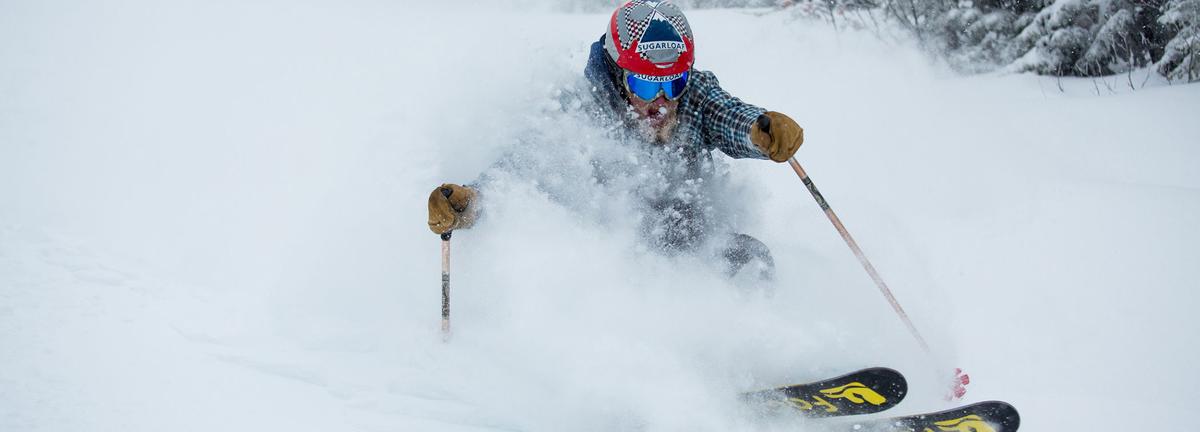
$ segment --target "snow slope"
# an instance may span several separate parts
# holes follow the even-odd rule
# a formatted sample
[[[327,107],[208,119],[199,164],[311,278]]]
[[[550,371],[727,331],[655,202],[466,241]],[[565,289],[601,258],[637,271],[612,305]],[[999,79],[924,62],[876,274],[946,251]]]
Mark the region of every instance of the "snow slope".
[[[697,258],[664,258],[638,249],[620,199],[604,202],[588,184],[578,188],[595,208],[583,213],[557,204],[520,179],[503,180],[489,198],[489,215],[476,229],[455,233],[452,263],[455,337],[443,344],[438,334],[438,241],[424,226],[426,195],[442,181],[468,182],[529,129],[543,131],[539,145],[560,158],[559,177],[583,163],[597,132],[544,114],[550,94],[581,71],[587,44],[600,35],[606,15],[556,15],[541,4],[524,13],[481,2],[453,6],[375,1],[81,2],[61,1],[0,3],[0,431],[370,430],[489,431],[821,430],[820,424],[756,419],[735,401],[735,392],[829,376],[863,366],[888,365],[909,374],[913,393],[894,413],[945,408],[939,374],[960,365],[974,377],[967,400],[1004,399],[1019,406],[1026,431],[1165,429],[1200,395],[1196,309],[1200,228],[1199,86],[1152,86],[1136,91],[1094,92],[1094,83],[1023,76],[955,77],[928,63],[915,49],[780,16],[718,10],[688,12],[698,38],[698,67],[715,71],[726,89],[748,101],[789,114],[806,127],[807,142],[797,156],[883,274],[935,349],[934,359],[920,352],[789,168],[760,161],[729,161],[743,230],[767,241],[780,265],[778,294],[771,299],[744,293]]]

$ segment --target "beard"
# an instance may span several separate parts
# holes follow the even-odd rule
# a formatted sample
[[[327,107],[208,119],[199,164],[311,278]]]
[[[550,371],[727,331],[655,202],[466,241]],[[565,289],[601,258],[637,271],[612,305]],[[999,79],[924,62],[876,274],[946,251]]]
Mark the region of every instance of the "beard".
[[[654,144],[659,145],[665,144],[670,141],[678,124],[678,119],[672,118],[657,124],[644,119],[637,120],[638,126],[637,128],[642,138]]]
[[[662,111],[646,114],[634,113],[634,127],[637,131],[639,136],[645,140],[654,144],[659,145],[665,144],[671,140],[679,123],[678,114],[673,110],[662,110]]]

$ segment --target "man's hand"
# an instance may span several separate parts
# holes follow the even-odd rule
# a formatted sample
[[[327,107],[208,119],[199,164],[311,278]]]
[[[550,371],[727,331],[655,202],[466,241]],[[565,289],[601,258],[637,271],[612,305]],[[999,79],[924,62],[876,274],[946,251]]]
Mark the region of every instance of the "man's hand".
[[[477,208],[474,204],[478,196],[477,191],[467,187],[451,184],[444,184],[431,192],[428,203],[429,214],[428,219],[428,227],[436,234],[442,234],[452,230],[469,228],[475,221],[477,214]]]
[[[766,155],[772,160],[778,162],[785,162],[794,155],[803,142],[803,130],[794,120],[779,112],[769,111],[760,116],[751,128],[751,141]]]

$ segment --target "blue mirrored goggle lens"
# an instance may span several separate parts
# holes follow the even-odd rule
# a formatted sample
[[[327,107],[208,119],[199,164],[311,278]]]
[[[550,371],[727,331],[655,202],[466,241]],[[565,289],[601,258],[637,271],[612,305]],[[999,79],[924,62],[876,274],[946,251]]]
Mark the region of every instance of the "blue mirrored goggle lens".
[[[631,74],[627,74],[626,81],[629,91],[644,101],[651,101],[657,98],[661,91],[668,99],[673,100],[681,96],[686,88],[688,77],[688,72],[683,72],[679,77],[672,80],[662,82],[647,80]]]

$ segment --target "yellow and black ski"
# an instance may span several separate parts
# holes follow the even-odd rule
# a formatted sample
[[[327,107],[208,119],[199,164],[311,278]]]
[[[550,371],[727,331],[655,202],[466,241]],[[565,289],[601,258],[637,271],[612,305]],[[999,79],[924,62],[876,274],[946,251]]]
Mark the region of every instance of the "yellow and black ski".
[[[747,393],[741,395],[747,400],[760,403],[772,410],[789,408],[797,410],[805,416],[817,418],[877,413],[893,407],[901,401],[907,392],[907,383],[903,375],[893,369],[883,368],[868,368],[830,379],[811,383],[793,385]]]
[[[846,423],[846,430],[858,432],[1016,432],[1020,424],[1020,417],[1016,409],[1008,403],[997,401],[987,401],[940,412],[850,423]]]

